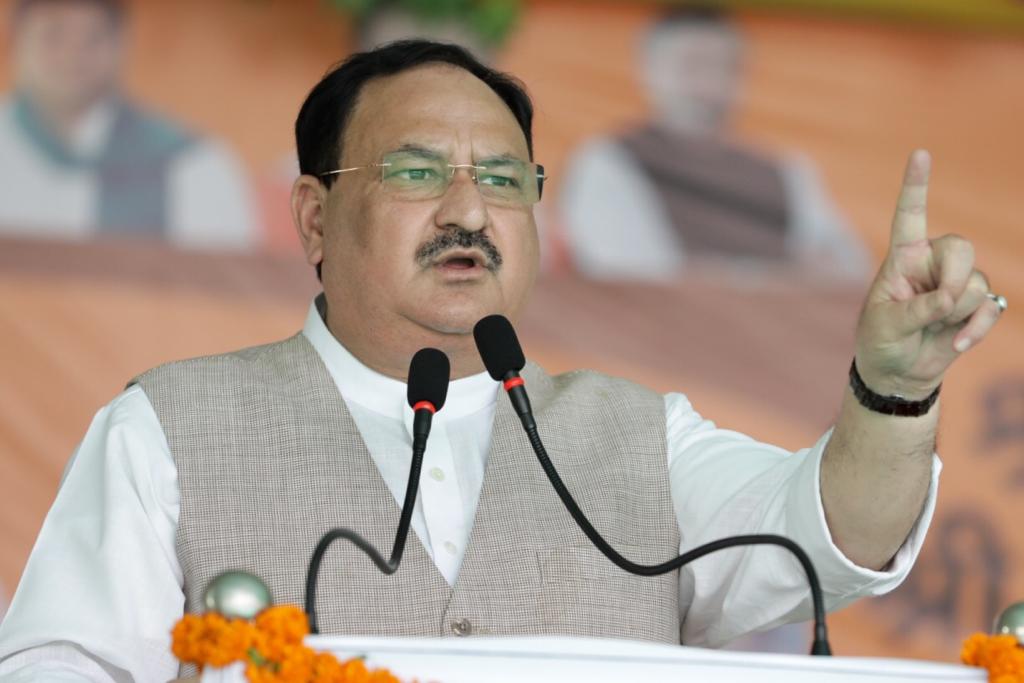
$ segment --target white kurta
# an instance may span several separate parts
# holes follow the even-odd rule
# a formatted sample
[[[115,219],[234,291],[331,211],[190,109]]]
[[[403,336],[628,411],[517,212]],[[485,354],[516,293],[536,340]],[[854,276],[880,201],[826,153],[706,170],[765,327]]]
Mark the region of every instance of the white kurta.
[[[156,415],[143,390],[133,386],[99,411],[67,469],[56,499],[46,519],[0,634],[0,682],[112,680],[165,681],[176,676],[177,664],[170,652],[170,629],[183,612],[182,571],[174,548],[179,502],[175,465]],[[791,453],[718,427],[695,412],[683,394],[666,394],[668,474],[682,539],[681,552],[715,539],[735,534],[773,533],[791,537],[813,557],[831,610],[861,597],[890,591],[904,579],[920,549],[933,512],[940,465],[935,457],[930,492],[920,518],[886,572],[856,567],[831,543],[818,487],[820,461],[828,433],[814,447]],[[499,384],[482,374],[451,382],[446,406],[436,415],[426,454],[412,527],[447,582],[456,582],[482,486]],[[811,617],[809,591],[800,565],[782,549],[762,546],[713,554],[681,570],[680,604],[685,644],[718,646],[748,632]],[[332,336],[312,305],[303,330],[335,381],[376,464],[399,504],[403,500],[411,457],[412,413],[406,402],[406,385],[364,367]],[[577,497],[601,495],[600,491],[580,492]]]
[[[60,166],[41,153],[16,124],[13,104],[0,101],[0,234],[85,241],[97,233],[100,190],[98,177],[91,169]],[[246,248],[256,246],[262,238],[255,200],[242,162],[225,144],[206,138],[202,138],[175,157],[168,170],[167,185],[167,241],[184,248]],[[113,132],[115,111],[111,103],[94,106],[78,123],[70,141],[70,148],[83,159],[97,157],[107,145]]]
[[[574,266],[590,278],[618,280],[660,280],[674,278],[686,270],[689,254],[682,234],[674,223],[656,186],[622,143],[610,138],[594,138],[574,153],[567,165],[558,204]],[[831,201],[813,165],[801,156],[789,156],[778,158],[788,216],[786,246],[793,267],[800,266],[827,277],[863,281],[871,275],[870,254]],[[716,258],[715,263],[740,281],[757,280],[761,258],[735,255]]]

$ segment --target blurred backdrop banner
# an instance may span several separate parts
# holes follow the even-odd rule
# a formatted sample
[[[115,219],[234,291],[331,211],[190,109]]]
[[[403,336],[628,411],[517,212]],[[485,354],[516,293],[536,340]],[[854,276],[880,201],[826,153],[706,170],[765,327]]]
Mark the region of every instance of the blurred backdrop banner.
[[[1024,146],[1018,127],[1024,119],[1024,3],[1007,0],[789,0],[704,4],[563,1],[249,0],[162,2],[155,0],[0,0],[4,28],[0,73],[0,609],[12,593],[67,462],[95,412],[140,371],[167,360],[214,353],[284,337],[299,328],[317,284],[298,247],[287,207],[297,171],[291,128],[305,94],[330,65],[358,49],[414,34],[455,41],[524,81],[536,102],[535,150],[550,179],[536,213],[542,236],[544,272],[521,330],[527,353],[552,372],[586,366],[688,396],[699,412],[718,423],[793,449],[811,444],[834,419],[844,389],[860,301],[887,245],[890,221],[906,157],[917,146],[931,149],[934,161],[929,208],[932,233],[959,232],[976,243],[978,263],[1011,306],[990,338],[956,365],[944,385],[939,450],[945,464],[936,519],[919,564],[905,585],[887,597],[858,604],[832,617],[834,646],[839,653],[956,660],[963,636],[988,627],[1003,605],[1024,598],[1024,542],[1014,522],[1024,513],[1024,328],[1015,305],[1024,303],[1024,237],[1017,227]],[[790,629],[748,640],[744,647],[804,651],[803,631]]]

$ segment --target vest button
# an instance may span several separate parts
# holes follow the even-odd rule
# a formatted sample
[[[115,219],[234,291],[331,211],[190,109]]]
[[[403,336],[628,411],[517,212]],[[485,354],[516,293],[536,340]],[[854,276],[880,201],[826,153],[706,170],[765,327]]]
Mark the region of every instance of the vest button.
[[[463,619],[456,620],[451,623],[451,628],[455,635],[462,637],[471,635],[472,631],[472,623],[467,619],[463,618]]]

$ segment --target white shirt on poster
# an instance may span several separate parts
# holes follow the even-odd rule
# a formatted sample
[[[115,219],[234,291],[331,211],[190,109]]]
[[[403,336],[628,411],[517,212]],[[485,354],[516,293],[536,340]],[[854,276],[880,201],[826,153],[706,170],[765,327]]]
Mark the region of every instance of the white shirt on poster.
[[[87,240],[97,235],[100,186],[96,174],[88,168],[67,167],[56,164],[43,154],[18,126],[12,101],[0,101],[0,235],[77,240]],[[243,163],[234,152],[221,142],[203,136],[172,160],[167,177],[167,241],[182,248],[248,248],[256,246],[262,238],[256,203]],[[96,105],[81,117],[69,140],[69,148],[81,158],[95,158],[105,148],[113,132],[116,110],[110,101]]]
[[[658,189],[623,143],[609,137],[597,137],[584,143],[569,159],[558,203],[565,235],[575,268],[593,279],[652,281],[671,279],[686,271],[689,255],[681,229],[674,225]],[[871,277],[871,255],[832,202],[814,165],[804,156],[790,154],[777,158],[787,210],[786,250],[791,260],[790,266],[809,268],[831,279],[861,282]],[[756,280],[762,260],[754,257],[735,255],[716,258],[715,263],[739,281]]]
[[[179,666],[170,652],[170,629],[184,611],[183,576],[174,547],[179,504],[176,468],[161,426],[143,390],[132,386],[98,412],[66,470],[54,504],[46,518],[0,633],[0,682],[47,681],[165,681],[175,677]],[[665,395],[669,485],[683,540],[680,552],[712,540],[734,534],[773,533],[791,537],[813,557],[830,609],[893,589],[903,580],[918,554],[933,513],[941,463],[935,457],[929,495],[919,520],[885,572],[856,567],[831,543],[818,488],[819,466],[828,433],[811,448],[792,453],[717,427],[697,414],[683,394]],[[412,528],[446,580],[455,583],[469,536],[483,480],[499,386],[484,373],[451,382],[445,408],[436,415],[426,454]],[[750,631],[810,617],[810,597],[801,566],[782,549],[761,546],[710,555],[680,571],[683,643],[716,647]],[[406,385],[366,368],[335,339],[312,305],[303,330],[335,381],[376,464],[399,504],[403,500],[411,454],[412,413],[406,402]]]

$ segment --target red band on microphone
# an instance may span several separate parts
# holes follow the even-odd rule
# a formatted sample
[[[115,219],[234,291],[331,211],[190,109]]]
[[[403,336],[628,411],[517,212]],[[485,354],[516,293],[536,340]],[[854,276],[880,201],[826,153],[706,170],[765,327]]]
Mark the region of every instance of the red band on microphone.
[[[526,381],[521,377],[514,377],[504,381],[503,385],[506,391],[509,391],[513,388],[517,386],[524,386]]]
[[[436,414],[436,409],[434,405],[429,401],[421,401],[414,404],[413,409],[414,413],[422,409],[429,410],[432,414]]]

